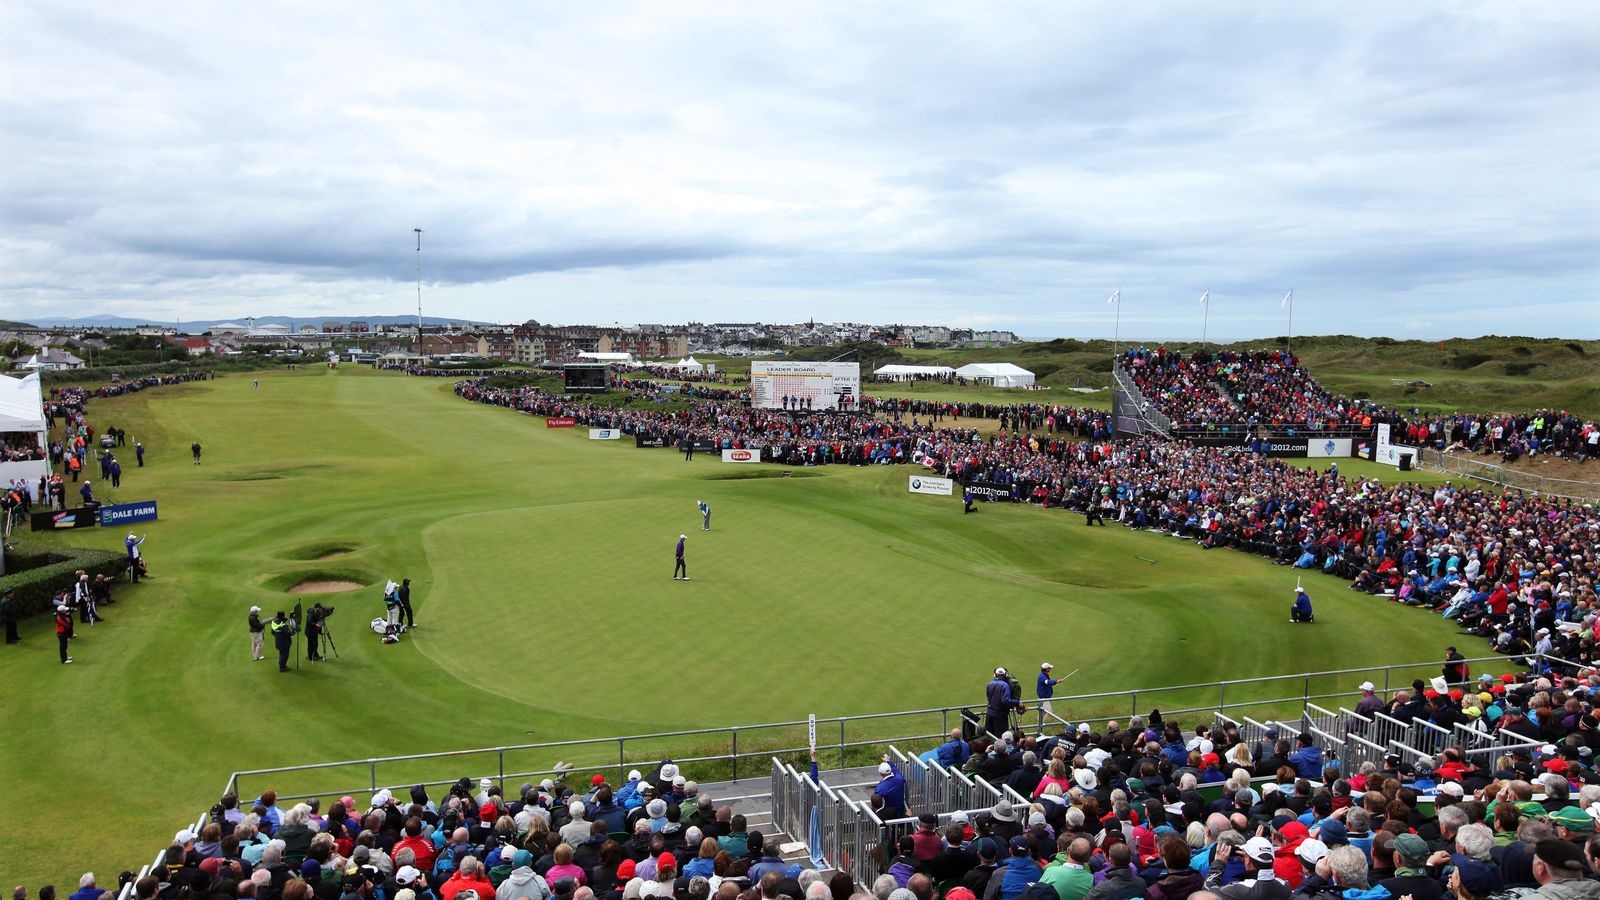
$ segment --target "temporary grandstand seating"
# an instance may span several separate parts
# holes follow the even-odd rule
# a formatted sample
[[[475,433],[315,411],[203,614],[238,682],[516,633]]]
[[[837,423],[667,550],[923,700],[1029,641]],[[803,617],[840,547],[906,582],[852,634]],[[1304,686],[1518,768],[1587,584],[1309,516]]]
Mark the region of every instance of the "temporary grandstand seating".
[[[1009,806],[1023,822],[1032,802],[1006,785],[938,764],[927,751],[948,739],[949,730],[930,731],[929,722],[957,722],[972,730],[982,710],[953,707],[820,721],[826,729],[838,722],[839,742],[823,741],[816,753],[845,762],[884,752],[904,776],[907,816],[884,820],[869,802],[877,780],[876,766],[819,769],[815,775],[795,767],[806,747],[740,753],[736,738],[732,757],[745,758],[744,779],[700,783],[701,792],[747,818],[750,828],[783,844],[785,859],[814,869],[846,871],[861,886],[869,886],[880,873],[899,837],[917,828],[916,814],[933,813],[943,827],[959,813],[972,823],[999,806]],[[1203,723],[1219,734],[1236,728],[1241,744],[1256,746],[1272,728],[1282,740],[1308,734],[1324,754],[1324,764],[1349,775],[1366,763],[1382,764],[1387,759],[1414,762],[1449,747],[1459,747],[1470,761],[1487,766],[1508,750],[1526,751],[1537,762],[1545,751],[1543,741],[1460,726],[1448,731],[1424,720],[1402,722],[1383,714],[1361,715],[1339,704],[1355,696],[1355,681],[1369,677],[1387,687],[1408,686],[1414,677],[1438,671],[1436,664],[1411,664],[1373,669],[1287,675],[1235,681],[1055,698],[1055,709],[1099,709],[1088,722],[1097,734],[1106,727],[1108,709],[1138,710],[1165,697],[1209,697],[1198,705],[1169,704],[1164,717],[1188,728]],[[235,773],[227,789],[236,792],[247,778],[257,792],[294,774],[353,764],[368,768],[373,777],[361,790],[380,788],[379,764],[416,762],[426,756]],[[876,729],[907,716],[911,733],[885,739],[846,740],[845,723],[866,720]],[[672,734],[564,744],[599,743],[623,748],[608,766],[577,766],[574,771],[618,771],[637,764],[627,758],[628,742],[655,742]],[[500,770],[486,776],[508,788],[517,781],[555,772],[506,772],[505,755],[528,748],[494,748],[466,753],[497,755]],[[1050,713],[1041,732],[1052,735],[1076,732],[1068,722]],[[693,775],[695,764],[726,764],[729,755],[681,759],[685,773]],[[760,728],[791,729],[804,721],[731,729],[747,733]],[[1490,658],[1466,661],[1504,669],[1509,660]],[[1551,658],[1541,663],[1577,672],[1577,665]],[[1299,687],[1299,696],[1281,697],[1283,682]],[[1035,721],[1018,722],[1025,732],[1036,732]],[[204,816],[187,827],[198,832],[208,819]],[[752,773],[754,759],[761,759],[763,774]],[[1222,784],[1202,785],[1214,797]],[[139,875],[162,863],[161,853]],[[460,757],[455,754],[436,754],[441,761]],[[460,774],[454,767],[440,776]],[[279,801],[295,799],[285,792]]]

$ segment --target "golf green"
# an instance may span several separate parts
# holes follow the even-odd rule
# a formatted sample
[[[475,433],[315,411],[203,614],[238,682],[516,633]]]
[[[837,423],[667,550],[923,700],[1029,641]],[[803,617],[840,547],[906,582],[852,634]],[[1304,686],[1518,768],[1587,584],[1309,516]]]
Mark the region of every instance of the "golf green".
[[[1261,559],[1116,527],[1087,529],[1077,514],[995,504],[964,517],[958,500],[907,493],[908,467],[781,470],[586,439],[583,429],[548,430],[541,419],[456,399],[447,381],[352,369],[262,373],[259,392],[248,375],[91,402],[91,422],[122,427],[149,449],[146,468],[129,468],[116,500],[158,499],[162,519],[140,526],[152,579],[120,590],[104,625],[80,627],[72,666],[59,665],[48,620],[25,621],[21,645],[0,648],[2,695],[0,865],[13,882],[66,885],[89,868],[107,878],[138,865],[214,801],[230,771],[333,760],[979,702],[993,666],[1012,666],[1029,686],[1038,662],[1052,660],[1068,694],[1436,658],[1457,633],[1439,617],[1350,592],[1335,579],[1304,575],[1318,606],[1316,626],[1290,626],[1286,613],[1297,574]],[[251,662],[245,618],[251,604],[269,614],[294,604],[288,585],[318,577],[367,587],[318,597],[332,604],[339,659],[280,675],[272,661]],[[420,628],[396,645],[382,645],[366,623],[382,613],[381,584],[410,576]],[[85,807],[112,811],[117,824],[63,855],[63,835],[82,833]],[[45,540],[119,548],[122,529],[47,535]],[[690,583],[671,580],[672,546],[686,532]],[[1056,704],[1066,717],[1123,708],[1120,699],[1102,709]],[[712,504],[714,531],[701,533],[696,500]],[[202,466],[189,461],[192,440],[205,446]],[[449,778],[466,772],[430,770],[411,777]],[[365,768],[327,784],[366,781]]]

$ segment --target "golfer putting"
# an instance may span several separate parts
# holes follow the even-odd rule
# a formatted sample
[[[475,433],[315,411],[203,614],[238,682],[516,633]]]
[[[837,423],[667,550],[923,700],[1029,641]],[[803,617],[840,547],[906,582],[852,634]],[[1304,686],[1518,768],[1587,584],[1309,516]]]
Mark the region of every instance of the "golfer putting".
[[[709,504],[702,500],[698,500],[696,504],[703,517],[703,522],[702,531],[710,531],[711,511]]]
[[[675,564],[673,580],[690,581],[687,573],[685,558],[685,546],[687,538],[687,534],[680,534],[675,550]]]

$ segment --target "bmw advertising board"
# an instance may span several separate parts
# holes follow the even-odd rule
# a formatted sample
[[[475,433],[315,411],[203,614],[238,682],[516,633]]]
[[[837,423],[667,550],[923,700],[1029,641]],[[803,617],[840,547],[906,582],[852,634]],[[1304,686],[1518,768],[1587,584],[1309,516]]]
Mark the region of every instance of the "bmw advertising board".
[[[950,496],[954,493],[952,480],[947,478],[915,475],[909,476],[909,492],[916,493]]]

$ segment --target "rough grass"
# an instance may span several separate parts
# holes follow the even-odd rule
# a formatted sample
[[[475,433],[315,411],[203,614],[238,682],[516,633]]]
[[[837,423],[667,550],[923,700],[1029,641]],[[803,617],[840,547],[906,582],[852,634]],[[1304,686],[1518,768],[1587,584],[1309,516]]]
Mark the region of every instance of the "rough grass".
[[[448,382],[347,367],[264,373],[259,394],[245,378],[93,402],[91,420],[125,427],[149,448],[147,468],[127,471],[124,492],[162,501],[144,549],[156,578],[121,590],[111,619],[74,642],[75,665],[59,666],[46,621],[24,622],[22,645],[0,649],[0,683],[19,686],[3,698],[0,842],[12,883],[66,883],[83,871],[135,870],[182,825],[209,807],[233,770],[336,760],[871,712],[976,702],[994,665],[1028,671],[1044,658],[1071,672],[1070,694],[1425,659],[1462,640],[1440,617],[1352,593],[1334,579],[1303,575],[1318,604],[1316,627],[1290,627],[1285,612],[1296,574],[1256,558],[1115,527],[1088,529],[1075,514],[993,504],[963,517],[958,499],[908,494],[909,467],[838,468],[774,478],[777,467],[740,467],[546,429],[537,418],[455,399]],[[339,660],[287,676],[249,658],[246,610],[292,606],[284,588],[310,575],[369,584],[410,576],[420,629],[396,645],[381,645],[364,623],[383,612],[377,588],[336,596]],[[74,805],[60,803],[64,776],[74,796],[122,798],[118,835],[62,858],[60,836],[82,825]],[[1056,706],[1067,717],[1206,701],[1186,691]],[[464,760],[430,770],[398,769],[399,779],[491,772],[491,762]],[[120,533],[93,530],[43,538],[117,550]],[[337,566],[300,561],[312,546],[362,546]],[[672,545],[686,531],[692,583],[670,581]],[[714,505],[714,531],[702,534],[695,500]],[[197,438],[207,447],[204,466],[191,466],[186,447]],[[1299,693],[1300,681],[1260,689],[1262,698]],[[336,786],[354,788],[368,777],[358,765]],[[709,480],[737,469],[764,477]],[[286,476],[264,481],[236,480],[263,471]]]

